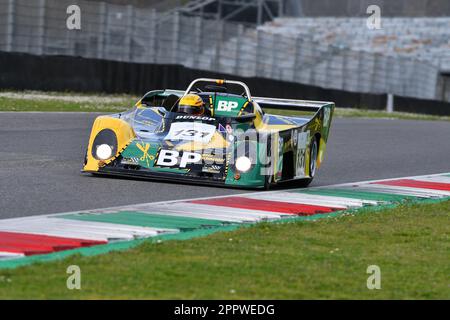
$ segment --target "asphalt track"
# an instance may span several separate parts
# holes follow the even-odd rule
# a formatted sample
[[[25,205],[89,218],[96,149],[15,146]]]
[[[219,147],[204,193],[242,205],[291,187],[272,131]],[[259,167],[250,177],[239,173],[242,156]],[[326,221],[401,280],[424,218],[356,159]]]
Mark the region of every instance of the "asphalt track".
[[[146,202],[170,200],[240,193],[249,191],[233,189],[115,178],[100,178],[80,174],[84,151],[88,138],[90,129],[96,114],[72,113],[0,113],[0,218],[6,218],[99,208]],[[445,172],[450,172],[450,122],[376,119],[334,119],[325,161],[312,185],[317,186],[373,179],[378,179]]]

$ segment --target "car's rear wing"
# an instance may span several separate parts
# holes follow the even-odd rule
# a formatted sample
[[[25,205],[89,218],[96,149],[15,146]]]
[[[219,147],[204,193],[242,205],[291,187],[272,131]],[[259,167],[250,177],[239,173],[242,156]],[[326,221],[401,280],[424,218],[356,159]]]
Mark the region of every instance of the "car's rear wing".
[[[306,118],[307,121],[300,125],[310,131],[314,137],[317,133],[325,143],[320,146],[322,151],[328,139],[331,122],[335,106],[334,102],[285,99],[261,97],[254,97],[253,101],[261,109],[268,108],[279,109],[283,109],[308,112],[307,115],[301,115],[302,118]],[[292,129],[285,129],[279,132],[285,131],[289,131]]]
[[[319,111],[322,107],[329,106],[334,106],[334,102],[315,101],[303,100],[283,99],[279,98],[257,97],[253,97],[253,101],[254,101],[262,108],[285,109],[289,110],[308,111],[315,112]]]

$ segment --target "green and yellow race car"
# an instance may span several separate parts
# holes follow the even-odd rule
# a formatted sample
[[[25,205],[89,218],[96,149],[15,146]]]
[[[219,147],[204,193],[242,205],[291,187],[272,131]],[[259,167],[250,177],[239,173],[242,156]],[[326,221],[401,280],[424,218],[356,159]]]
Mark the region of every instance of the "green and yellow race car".
[[[83,171],[88,173],[148,178],[154,180],[168,180],[249,188],[268,188],[273,185],[290,181],[299,186],[307,186],[314,177],[323,160],[335,103],[256,97],[252,97],[249,88],[243,82],[201,78],[193,81],[185,91],[173,90],[157,90],[148,92],[138,101],[133,109],[122,113],[97,117],[93,125],[86,154]],[[273,115],[264,112],[264,108],[280,108],[304,111],[305,115],[300,117]]]

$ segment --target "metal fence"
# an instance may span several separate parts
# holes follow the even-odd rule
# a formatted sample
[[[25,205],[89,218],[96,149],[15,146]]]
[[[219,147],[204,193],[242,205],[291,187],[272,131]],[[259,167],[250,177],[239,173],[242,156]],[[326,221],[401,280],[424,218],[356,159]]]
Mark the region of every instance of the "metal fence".
[[[148,63],[177,63],[182,64],[187,55],[191,56],[199,53],[208,48],[215,46],[237,32],[238,26],[229,22],[225,28],[225,23],[218,21],[185,16],[175,13],[161,21],[155,10],[95,2],[68,0],[0,0],[0,50],[4,51],[25,52],[34,54],[59,55],[72,55],[93,58]],[[81,9],[81,30],[69,30],[66,26],[66,21],[69,15],[65,12],[72,3],[78,5]]]
[[[214,64],[209,63],[214,53],[210,50],[202,53],[199,66],[194,64],[188,66],[223,72],[230,70],[244,76],[256,76],[309,84],[323,87],[357,92],[390,93],[398,95],[435,99],[439,74],[439,68],[427,62],[417,61],[410,58],[403,58],[347,49],[321,43],[299,37],[293,37],[256,30],[258,31],[248,31],[244,37],[236,37],[222,45],[228,49],[219,51]]]
[[[391,93],[398,95],[434,99],[436,95],[439,71],[435,66],[410,59],[350,50],[336,47],[299,36],[274,34],[264,30],[251,28],[236,23],[186,16],[176,13],[161,21],[154,10],[86,1],[64,0],[0,0],[0,51],[23,52],[40,55],[65,55],[142,63],[179,64],[198,69],[238,75],[263,77],[358,92]],[[81,30],[70,30],[66,28],[67,6],[77,4],[81,9]]]

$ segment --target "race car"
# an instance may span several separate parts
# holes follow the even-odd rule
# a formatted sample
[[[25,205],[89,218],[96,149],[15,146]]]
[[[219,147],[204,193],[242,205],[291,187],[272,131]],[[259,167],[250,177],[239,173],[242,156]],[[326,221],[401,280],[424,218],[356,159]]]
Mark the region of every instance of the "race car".
[[[287,182],[305,188],[313,179],[323,160],[335,103],[283,99],[252,96],[247,85],[241,81],[201,78],[192,81],[186,90],[156,90],[146,93],[130,111],[97,117],[92,128],[82,171],[87,173],[145,178],[157,181],[165,180],[246,188],[267,188]],[[284,116],[265,113],[266,108],[300,110],[302,116]]]

